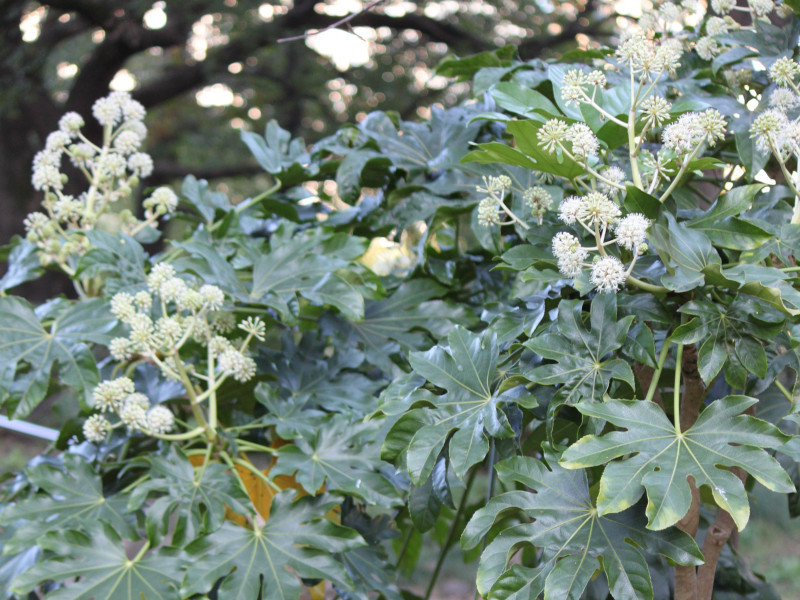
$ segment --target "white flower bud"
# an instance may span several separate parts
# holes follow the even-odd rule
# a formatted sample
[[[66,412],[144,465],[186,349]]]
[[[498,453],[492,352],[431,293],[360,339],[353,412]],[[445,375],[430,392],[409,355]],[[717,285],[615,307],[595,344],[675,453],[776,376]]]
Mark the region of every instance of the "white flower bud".
[[[567,140],[572,143],[572,151],[575,156],[584,158],[596,155],[599,147],[599,142],[597,138],[590,128],[585,123],[574,123],[568,127],[565,136]]]
[[[129,156],[127,165],[129,170],[135,175],[139,177],[146,178],[152,174],[154,165],[152,159],[148,154],[140,152],[135,152]]]
[[[142,140],[135,132],[128,130],[119,133],[114,140],[113,144],[115,149],[122,155],[126,156],[136,151],[140,147]]]
[[[92,110],[93,114],[98,122],[104,126],[114,126],[121,120],[121,111],[118,103],[116,102],[110,97],[99,98],[94,104]]]
[[[491,197],[487,197],[480,202],[477,209],[477,220],[479,225],[487,227],[501,223],[501,209],[495,200]]]
[[[111,311],[113,315],[123,322],[129,322],[137,312],[133,302],[133,298],[130,294],[123,292],[119,292],[112,297],[111,302]]]

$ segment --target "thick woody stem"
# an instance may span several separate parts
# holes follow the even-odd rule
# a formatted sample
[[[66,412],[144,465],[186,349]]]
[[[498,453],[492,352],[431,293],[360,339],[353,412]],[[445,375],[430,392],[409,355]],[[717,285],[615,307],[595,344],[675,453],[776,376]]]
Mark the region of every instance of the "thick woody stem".
[[[697,573],[698,600],[711,600],[713,591],[717,562],[725,545],[732,536],[736,536],[737,530],[730,513],[718,507],[715,519],[707,531],[702,550],[705,560],[704,564],[699,567]],[[746,483],[747,473],[742,469],[735,466],[730,469],[743,483]],[[745,413],[753,415],[755,407],[751,407]]]
[[[674,568],[675,590],[675,600],[699,600],[698,593],[698,578],[695,566],[686,566],[676,565]],[[692,499],[690,508],[686,515],[677,523],[677,527],[694,538],[696,534],[699,525],[700,509],[700,494],[692,477],[688,479],[690,486]]]
[[[681,406],[681,430],[685,432],[696,422],[705,397],[706,388],[700,376],[698,368],[698,352],[695,344],[685,346],[681,365],[684,382],[684,391]]]
[[[681,404],[680,425],[681,431],[685,432],[694,424],[698,417],[705,395],[706,389],[699,374],[698,365],[698,353],[695,345],[686,345],[684,349],[680,366],[683,377],[684,386]],[[703,600],[699,593],[699,578],[695,566],[679,566],[675,566],[675,600]],[[700,494],[693,479],[689,478],[692,500],[690,508],[686,515],[678,522],[677,527],[693,537],[696,535],[699,523],[700,511]],[[713,570],[712,572],[712,588],[713,586]]]

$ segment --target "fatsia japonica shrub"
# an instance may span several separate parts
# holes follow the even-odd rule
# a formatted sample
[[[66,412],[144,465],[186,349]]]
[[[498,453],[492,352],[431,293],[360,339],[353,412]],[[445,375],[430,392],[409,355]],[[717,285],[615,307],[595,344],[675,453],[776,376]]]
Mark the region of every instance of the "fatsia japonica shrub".
[[[190,176],[179,190],[145,187],[150,170],[143,107],[123,92],[98,100],[92,115],[66,114],[34,162],[32,182],[44,200],[25,222],[27,236],[7,246],[8,270],[0,282],[0,398],[10,419],[22,419],[46,399],[72,411],[52,449],[2,485],[0,595],[4,598],[245,600],[337,597],[349,599],[431,597],[446,554],[461,551],[465,562],[477,562],[476,594],[489,599],[768,599],[778,594],[738,556],[735,532],[748,526],[752,487],[762,485],[797,516],[800,295],[800,64],[796,60],[800,24],[790,3],[712,1],[711,6],[662,4],[624,32],[615,47],[570,52],[558,62],[515,61],[513,48],[443,62],[440,74],[472,82],[474,99],[416,124],[379,111],[308,148],[271,121],[264,133],[241,136],[274,185],[239,204]],[[46,271],[60,271],[72,280],[76,294],[34,306],[11,291]],[[436,564],[422,592],[402,583],[422,557]],[[102,140],[92,140],[82,132],[90,117],[101,124]]]

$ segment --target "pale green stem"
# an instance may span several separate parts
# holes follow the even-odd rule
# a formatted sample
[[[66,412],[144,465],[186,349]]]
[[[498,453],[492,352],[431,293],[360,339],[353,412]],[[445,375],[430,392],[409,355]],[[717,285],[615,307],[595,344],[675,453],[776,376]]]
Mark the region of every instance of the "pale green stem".
[[[660,353],[658,359],[657,365],[655,370],[646,396],[644,401],[652,401],[656,391],[658,384],[671,343],[668,337],[664,342]]]
[[[636,98],[634,94],[635,83],[633,70],[631,66],[630,73],[630,83],[631,103],[629,111],[627,127],[629,152],[633,182],[637,189],[644,190],[643,183],[638,164],[635,125]]]
[[[683,162],[678,172],[669,186],[659,199],[660,204],[666,201],[677,186],[685,173],[688,166],[698,153],[704,142],[705,138],[702,139],[691,153],[685,157]]]
[[[206,431],[206,427],[198,427],[190,431],[179,434],[167,434],[147,433],[155,438],[167,441],[182,441],[192,439],[201,435]]]
[[[677,349],[675,363],[676,361],[674,383],[673,406],[673,415],[675,431],[677,435],[681,436],[680,419],[680,381],[682,360],[683,348],[683,344],[678,344]]]

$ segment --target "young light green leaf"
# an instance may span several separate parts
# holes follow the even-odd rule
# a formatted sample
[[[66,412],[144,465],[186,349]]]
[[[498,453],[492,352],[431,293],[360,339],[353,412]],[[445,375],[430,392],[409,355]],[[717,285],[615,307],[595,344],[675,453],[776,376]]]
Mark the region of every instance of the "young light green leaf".
[[[708,405],[688,432],[678,432],[657,404],[640,401],[581,402],[576,408],[584,415],[605,420],[622,430],[599,436],[589,435],[579,440],[564,452],[560,463],[566,468],[575,469],[607,464],[602,476],[597,504],[600,515],[617,513],[635,504],[646,490],[648,498],[647,512],[649,529],[661,530],[677,523],[689,510],[691,495],[687,478],[692,477],[698,487],[708,486],[718,506],[730,513],[739,529],[744,529],[749,518],[749,505],[743,483],[727,468],[735,466],[744,470],[770,490],[783,493],[793,492],[794,487],[785,471],[764,449],[781,447],[789,438],[769,423],[741,413],[758,401],[754,397],[730,396]]]

